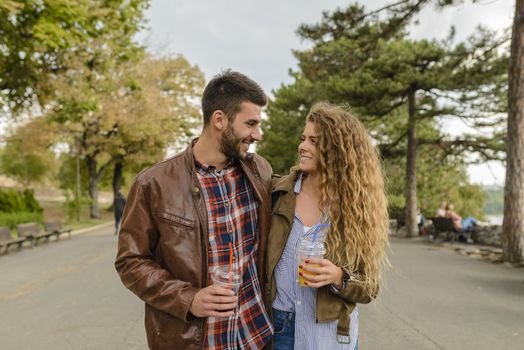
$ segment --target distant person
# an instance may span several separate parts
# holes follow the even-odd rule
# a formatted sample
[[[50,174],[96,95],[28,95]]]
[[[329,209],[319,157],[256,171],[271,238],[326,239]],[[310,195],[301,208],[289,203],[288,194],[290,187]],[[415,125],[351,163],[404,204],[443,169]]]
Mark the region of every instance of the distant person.
[[[446,212],[447,202],[441,202],[439,208],[437,208],[436,213],[436,217],[442,217],[442,218],[446,217]]]
[[[187,145],[186,150],[141,172],[135,179],[131,187],[119,235],[118,250],[115,266],[124,285],[145,302],[145,325],[149,348],[156,350],[214,349],[219,350],[236,349],[255,350],[264,348],[273,335],[273,329],[263,303],[265,245],[269,229],[271,200],[269,195],[272,169],[265,159],[248,151],[250,145],[261,139],[260,125],[262,108],[267,104],[267,97],[260,86],[245,75],[228,70],[214,77],[206,86],[202,97],[203,129],[200,136]],[[212,283],[213,272],[229,267],[226,281],[230,279],[231,273],[240,278],[238,289]]]
[[[423,235],[425,234],[424,227],[426,220],[420,209],[420,208],[417,207],[416,215],[416,219],[419,232],[419,235]]]
[[[446,205],[446,213],[445,217],[453,219],[453,225],[457,231],[471,231],[474,227],[478,225],[479,221],[475,218],[471,216],[467,217],[468,218],[463,219],[460,215],[453,211],[454,205],[450,203]]]
[[[126,200],[124,196],[119,189],[115,195],[113,207],[114,207],[115,225],[115,235],[118,234],[121,218],[123,213],[126,201]]]

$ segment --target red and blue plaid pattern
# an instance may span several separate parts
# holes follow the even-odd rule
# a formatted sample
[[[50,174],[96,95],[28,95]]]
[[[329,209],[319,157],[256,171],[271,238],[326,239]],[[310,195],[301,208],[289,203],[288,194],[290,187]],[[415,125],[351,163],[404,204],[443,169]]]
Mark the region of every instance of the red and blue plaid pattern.
[[[259,205],[252,186],[240,167],[232,163],[219,172],[213,167],[195,162],[199,181],[202,187],[208,214],[209,247],[208,252],[208,270],[211,276],[215,267],[229,265],[229,243],[232,243],[234,260],[233,268],[243,276],[243,281],[238,294],[239,300],[237,315],[229,318],[219,318],[209,317],[207,323],[204,349],[226,350],[231,349],[261,349],[268,343],[272,336],[273,330],[263,304],[262,295],[256,271],[258,216],[257,210]]]

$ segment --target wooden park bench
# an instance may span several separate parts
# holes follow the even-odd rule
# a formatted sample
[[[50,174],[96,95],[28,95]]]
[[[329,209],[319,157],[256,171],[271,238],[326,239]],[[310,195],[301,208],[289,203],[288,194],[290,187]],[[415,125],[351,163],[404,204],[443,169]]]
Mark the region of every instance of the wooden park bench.
[[[401,227],[405,226],[405,214],[403,210],[402,212],[398,213],[395,218],[397,223],[396,231],[398,231]]]
[[[22,243],[26,241],[26,238],[16,237],[18,238],[13,238],[11,235],[10,229],[7,227],[0,227],[0,250],[4,245],[5,247],[3,253],[7,253],[10,245],[18,244],[18,249],[19,251],[22,247]]]
[[[44,239],[47,243],[50,237],[58,234],[55,232],[42,232],[39,227],[37,223],[31,222],[33,223],[28,223],[16,225],[16,229],[19,237],[25,238],[31,242],[31,247],[37,245],[39,240]]]
[[[406,226],[406,219],[404,211],[400,211],[395,217],[396,223],[396,232],[398,232],[402,227]],[[420,235],[424,234],[422,233],[423,223],[417,221],[418,234]]]
[[[436,234],[435,237],[437,237],[440,232],[446,233],[446,240],[453,242],[456,240],[457,236],[463,235],[466,242],[469,242],[470,240],[471,231],[465,231],[456,229],[451,218],[439,217],[434,217],[429,219],[433,222],[433,228]]]
[[[48,232],[52,232],[56,234],[57,236],[57,240],[59,239],[61,234],[66,233],[68,234],[68,238],[71,238],[71,229],[63,229],[60,221],[56,220],[52,220],[54,221],[50,221],[44,222],[45,231]]]

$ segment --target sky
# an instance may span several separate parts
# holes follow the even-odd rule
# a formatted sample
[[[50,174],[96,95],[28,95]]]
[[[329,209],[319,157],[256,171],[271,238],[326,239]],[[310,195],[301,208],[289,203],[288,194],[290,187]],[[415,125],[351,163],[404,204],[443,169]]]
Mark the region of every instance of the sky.
[[[198,65],[208,79],[223,69],[230,68],[246,74],[259,83],[266,92],[270,93],[281,85],[292,82],[289,73],[290,69],[296,69],[297,62],[291,50],[307,48],[308,43],[302,42],[296,34],[297,27],[302,23],[312,24],[320,21],[322,11],[331,11],[339,7],[346,7],[351,2],[339,0],[268,0],[264,1],[244,0],[153,0],[146,14],[148,29],[138,35],[137,39],[142,42],[153,52],[164,54],[181,54],[193,64]],[[457,31],[456,40],[463,40],[472,35],[479,24],[500,31],[510,27],[514,12],[514,0],[481,0],[474,4],[469,1],[465,4],[442,11],[429,6],[418,17],[418,24],[410,27],[410,36],[417,39],[424,38],[433,38],[442,39],[448,34],[450,26],[454,25]],[[497,184],[502,185],[504,181],[504,168],[499,162],[490,162],[479,165],[467,167],[472,182],[486,185]],[[444,129],[452,135],[467,130],[462,125],[447,121],[442,124]],[[369,0],[365,2],[367,9],[376,9],[393,1]]]

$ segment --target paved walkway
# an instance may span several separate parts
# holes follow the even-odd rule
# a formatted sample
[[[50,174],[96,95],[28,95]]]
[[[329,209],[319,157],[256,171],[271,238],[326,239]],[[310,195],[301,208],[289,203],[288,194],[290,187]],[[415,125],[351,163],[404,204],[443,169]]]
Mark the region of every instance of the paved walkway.
[[[418,350],[447,349],[523,349],[524,340],[524,270],[481,262],[455,253],[448,249],[431,247],[420,242],[392,238],[392,267],[387,274],[388,285],[381,291],[381,298],[374,304],[361,306],[360,350],[411,349]],[[116,239],[110,226],[74,236],[69,240],[65,239],[0,257],[0,348],[12,350],[43,349],[101,349],[120,350],[147,349],[143,324],[143,304],[122,286],[114,269],[113,262],[116,251]]]
[[[393,238],[391,246],[391,259],[392,267],[387,274],[387,286],[381,291],[381,296],[375,305],[367,305],[361,308],[361,349],[396,349],[431,350],[436,349],[459,350],[475,349],[480,350],[511,350],[524,349],[524,269],[517,269],[500,264],[495,265],[458,254],[449,248],[440,248],[417,241]]]
[[[116,249],[116,237],[113,233],[113,227],[110,225],[97,231],[75,235],[71,238],[40,245],[32,249],[26,248],[19,253],[15,252],[0,257],[0,337],[1,341],[0,349],[13,350],[44,349],[63,350],[67,349],[120,350],[147,349],[143,327],[143,304],[122,286],[113,266]]]

